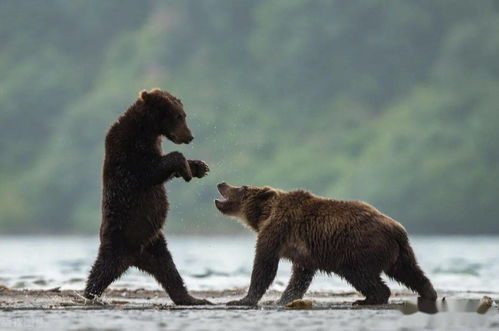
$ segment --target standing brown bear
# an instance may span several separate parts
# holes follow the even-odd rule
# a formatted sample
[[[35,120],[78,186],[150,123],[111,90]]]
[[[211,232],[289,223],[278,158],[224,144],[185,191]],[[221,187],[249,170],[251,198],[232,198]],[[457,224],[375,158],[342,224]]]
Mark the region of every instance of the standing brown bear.
[[[286,192],[268,187],[259,188],[247,186],[237,187],[222,183],[217,186],[224,199],[215,200],[216,207],[224,214],[238,218],[246,225],[257,233],[256,252],[249,291],[243,299],[227,303],[231,305],[256,305],[271,284],[276,274],[280,258],[286,258],[293,263],[291,279],[278,304],[284,304],[303,297],[317,271],[337,274],[345,279],[367,298],[354,303],[363,305],[387,303],[390,295],[390,290],[379,276],[382,272],[415,291],[424,299],[436,300],[437,295],[432,285],[418,265],[404,228],[397,222],[366,203],[355,201],[342,201],[323,198],[301,190]]]
[[[186,115],[181,101],[166,91],[155,89],[149,92],[143,90],[138,99],[112,126],[107,134],[105,142],[105,156],[103,172],[102,221],[100,232],[100,245],[97,258],[90,273],[84,294],[88,299],[100,296],[105,289],[131,266],[135,267],[153,275],[177,305],[193,305],[210,304],[207,300],[196,299],[189,294],[168,250],[162,229],[167,215],[168,203],[165,189],[163,184],[174,177],[182,177],[187,183],[194,177],[203,178],[210,169],[203,161],[186,159],[179,151],[163,154],[161,145],[163,135],[176,144],[189,143],[194,139],[186,123]]]

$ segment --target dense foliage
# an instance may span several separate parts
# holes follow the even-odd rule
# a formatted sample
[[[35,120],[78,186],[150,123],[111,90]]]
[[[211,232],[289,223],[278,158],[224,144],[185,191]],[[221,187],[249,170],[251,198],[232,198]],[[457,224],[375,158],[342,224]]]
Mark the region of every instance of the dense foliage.
[[[305,188],[323,196],[367,200],[414,232],[471,233],[499,231],[499,4],[494,0],[346,1],[257,0],[234,1],[209,0],[145,1],[24,0],[0,2],[0,232],[96,232],[100,221],[100,176],[105,130],[133,102],[142,88],[162,87],[178,95],[184,102],[196,140],[188,147],[165,143],[165,150],[180,150],[189,157],[205,159],[213,170],[208,178],[186,184],[179,180],[168,186],[172,210],[167,229],[179,232],[199,233],[236,231],[241,228],[215,211],[212,201],[217,194],[215,184],[222,180],[238,184],[270,185],[285,189]]]

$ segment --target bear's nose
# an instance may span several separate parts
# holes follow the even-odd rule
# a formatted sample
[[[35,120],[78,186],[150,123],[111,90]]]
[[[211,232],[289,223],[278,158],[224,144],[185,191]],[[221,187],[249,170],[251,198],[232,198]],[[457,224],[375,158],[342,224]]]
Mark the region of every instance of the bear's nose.
[[[191,135],[186,138],[188,142],[190,142],[195,138]]]

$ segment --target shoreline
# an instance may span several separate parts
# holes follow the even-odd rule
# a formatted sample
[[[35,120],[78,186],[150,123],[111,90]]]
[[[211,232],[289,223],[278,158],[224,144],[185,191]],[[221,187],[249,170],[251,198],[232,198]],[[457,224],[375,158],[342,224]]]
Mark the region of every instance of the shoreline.
[[[84,298],[80,290],[61,290],[57,288],[49,290],[19,289],[12,289],[5,287],[0,287],[0,311],[31,310],[103,310],[107,309],[116,310],[184,310],[188,309],[201,310],[205,309],[212,310],[247,310],[251,309],[270,310],[288,310],[289,308],[276,305],[275,301],[279,298],[281,292],[273,290],[268,291],[257,306],[251,307],[241,307],[225,306],[225,302],[239,298],[245,295],[247,288],[240,288],[221,290],[189,291],[194,296],[211,300],[215,305],[199,306],[176,306],[164,291],[159,290],[131,289],[108,289],[98,300],[89,300]],[[352,306],[352,302],[364,298],[358,293],[353,291],[336,293],[320,291],[310,291],[303,298],[313,302],[311,309],[332,310],[400,310],[405,303],[417,300],[417,295],[409,292],[393,292],[388,304],[368,306]],[[474,291],[463,291],[461,292],[439,292],[439,299],[464,300],[479,300],[485,296],[489,297],[495,300],[499,300],[499,293]]]
[[[480,312],[477,308],[479,302],[483,301],[485,293],[471,292],[441,292],[438,304],[438,311],[446,313],[425,312],[419,310],[416,295],[405,292],[394,292],[387,305],[371,306],[352,306],[352,302],[362,297],[355,292],[311,292],[306,294],[304,299],[312,301],[312,306],[304,309],[292,309],[275,305],[275,301],[282,292],[269,291],[256,307],[245,307],[225,306],[225,302],[239,298],[245,294],[247,288],[239,288],[217,291],[190,291],[195,296],[211,300],[215,304],[208,306],[175,306],[164,291],[137,289],[112,289],[105,292],[101,300],[95,301],[86,300],[81,295],[81,291],[71,290],[16,290],[0,287],[0,326],[10,330],[119,330],[123,329],[162,330],[204,330],[208,331],[223,330],[298,330],[302,331],[343,330],[392,330],[436,329],[469,330],[493,330],[499,328],[499,311],[495,303],[484,312]],[[499,300],[499,293],[488,293],[495,300]],[[450,309],[443,309],[444,305]]]

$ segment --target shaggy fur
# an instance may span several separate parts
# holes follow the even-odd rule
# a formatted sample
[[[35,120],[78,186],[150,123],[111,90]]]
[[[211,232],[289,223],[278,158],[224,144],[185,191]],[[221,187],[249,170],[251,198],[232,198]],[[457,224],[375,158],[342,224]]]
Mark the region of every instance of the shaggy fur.
[[[366,203],[355,201],[344,201],[322,198],[302,190],[286,192],[267,187],[262,188],[245,186],[237,187],[222,183],[217,186],[224,199],[215,200],[216,207],[224,214],[235,217],[257,233],[256,251],[250,287],[247,295],[243,299],[227,303],[231,305],[256,305],[274,279],[280,258],[288,259],[293,263],[291,279],[278,303],[283,304],[302,298],[317,271],[337,274],[345,279],[367,298],[355,304],[386,304],[391,292],[379,276],[382,272],[416,292],[424,299],[435,300],[437,295],[432,285],[418,265],[404,228],[397,222]]]
[[[181,177],[188,182],[194,177],[203,178],[209,170],[204,162],[197,160],[187,160],[180,152],[174,152],[164,155],[161,146],[163,135],[176,144],[189,143],[194,138],[186,124],[186,117],[181,101],[166,91],[155,89],[149,92],[143,91],[138,99],[111,127],[106,137],[105,146],[105,158],[103,172],[102,221],[100,232],[100,245],[97,258],[89,275],[84,295],[88,298],[99,296],[111,283],[122,275],[130,266],[134,266],[154,276],[177,305],[207,304],[207,300],[199,300],[189,295],[168,250],[162,229],[167,215],[168,203],[164,183],[174,177]]]

